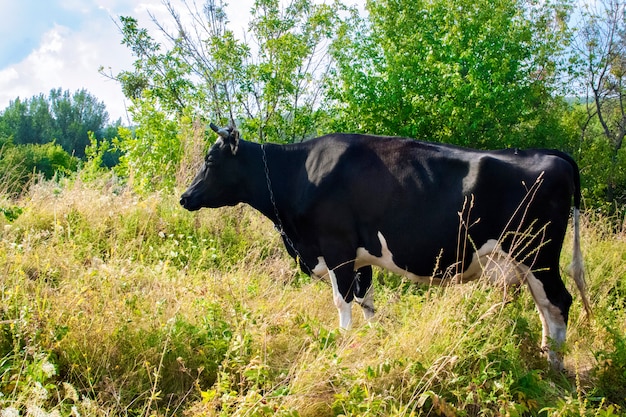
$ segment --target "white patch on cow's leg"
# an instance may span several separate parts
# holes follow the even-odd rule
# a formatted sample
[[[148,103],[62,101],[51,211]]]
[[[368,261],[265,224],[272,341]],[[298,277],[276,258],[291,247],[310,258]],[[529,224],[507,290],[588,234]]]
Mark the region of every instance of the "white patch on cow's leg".
[[[333,270],[328,269],[328,274],[330,278],[331,283],[333,292],[333,300],[336,307],[338,311],[339,317],[339,324],[341,329],[348,330],[351,328],[352,320],[352,314],[351,316],[352,307],[351,303],[347,303],[344,299],[339,290],[338,287],[336,275]]]
[[[542,283],[530,271],[526,276],[528,285],[535,302],[542,324],[542,350],[544,350],[552,367],[557,370],[563,370],[562,355],[559,351],[565,341],[566,335],[566,324],[560,309],[549,301],[547,297]]]
[[[336,276],[334,272],[328,268],[324,258],[320,256],[318,259],[318,264],[313,268],[312,273],[319,278],[323,278],[327,275],[329,276],[333,293],[333,301],[338,310],[339,316],[340,328],[347,330],[350,329],[352,323],[351,310],[351,303],[346,303],[339,291]]]
[[[355,297],[355,299],[362,309],[364,317],[367,322],[371,321],[375,314],[374,302],[373,295],[373,285],[371,285],[366,292],[365,296],[362,298]]]

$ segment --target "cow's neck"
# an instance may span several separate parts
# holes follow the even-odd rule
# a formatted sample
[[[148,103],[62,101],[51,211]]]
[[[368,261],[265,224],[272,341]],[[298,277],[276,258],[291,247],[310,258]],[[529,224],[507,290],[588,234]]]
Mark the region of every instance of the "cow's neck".
[[[290,168],[295,162],[292,151],[287,151],[284,146],[269,144],[260,145],[250,143],[246,164],[250,170],[248,179],[247,196],[244,201],[267,217],[277,226],[289,227],[285,224],[284,214],[291,209],[291,199],[294,174]]]

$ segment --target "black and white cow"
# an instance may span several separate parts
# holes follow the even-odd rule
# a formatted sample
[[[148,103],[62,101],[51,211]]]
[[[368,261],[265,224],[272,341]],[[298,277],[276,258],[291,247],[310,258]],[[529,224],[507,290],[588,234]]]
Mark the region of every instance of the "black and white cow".
[[[351,303],[355,299],[368,319],[374,314],[371,265],[385,268],[417,282],[431,283],[468,281],[483,276],[509,284],[525,281],[533,296],[543,325],[542,345],[553,367],[562,368],[559,348],[565,340],[568,314],[572,299],[560,276],[559,261],[573,197],[574,249],[571,271],[587,309],[579,235],[580,178],[576,163],[566,154],[552,150],[514,150],[480,151],[401,138],[348,134],[333,134],[292,145],[258,144],[241,140],[235,127],[221,128],[210,125],[220,136],[207,153],[204,165],[179,202],[187,210],[247,203],[269,218],[281,230],[286,247],[292,257],[298,257],[303,271],[320,277],[328,275],[332,284],[334,303],[338,310],[340,328],[351,327]]]

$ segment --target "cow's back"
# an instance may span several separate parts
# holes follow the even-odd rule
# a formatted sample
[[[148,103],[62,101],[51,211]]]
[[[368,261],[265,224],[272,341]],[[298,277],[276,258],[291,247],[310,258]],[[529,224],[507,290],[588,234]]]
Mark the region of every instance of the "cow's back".
[[[301,213],[319,223],[314,227],[331,226],[348,235],[353,229],[356,234],[351,239],[374,255],[381,256],[380,234],[384,235],[398,265],[420,275],[432,275],[434,263],[451,264],[459,261],[459,256],[470,257],[470,252],[459,254],[459,247],[480,245],[490,239],[499,239],[509,231],[519,233],[539,233],[536,227],[548,224],[559,237],[564,234],[572,193],[572,170],[567,161],[550,151],[532,150],[477,151],[458,147],[397,138],[347,134],[336,134],[318,138],[305,145],[310,147],[305,165],[307,193],[302,196]],[[466,236],[469,243],[459,243],[459,236]]]

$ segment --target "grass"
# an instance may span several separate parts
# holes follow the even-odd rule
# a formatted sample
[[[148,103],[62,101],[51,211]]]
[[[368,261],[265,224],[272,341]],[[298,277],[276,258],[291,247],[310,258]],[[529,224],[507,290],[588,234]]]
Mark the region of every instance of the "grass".
[[[141,198],[109,182],[86,184],[77,180],[38,183],[19,202],[0,196],[0,415],[107,416],[339,416],[405,416],[432,415],[455,416],[605,416],[626,414],[626,234],[613,231],[606,219],[585,216],[582,241],[594,318],[587,320],[572,279],[566,281],[575,299],[570,316],[564,374],[553,372],[539,352],[541,325],[527,288],[506,292],[480,282],[448,287],[419,287],[378,270],[375,274],[377,321],[368,326],[358,313],[354,331],[339,332],[329,284],[302,276],[287,256],[271,224],[246,206],[189,213],[178,206],[176,195],[154,194]],[[566,242],[561,265],[568,265],[572,245]]]

